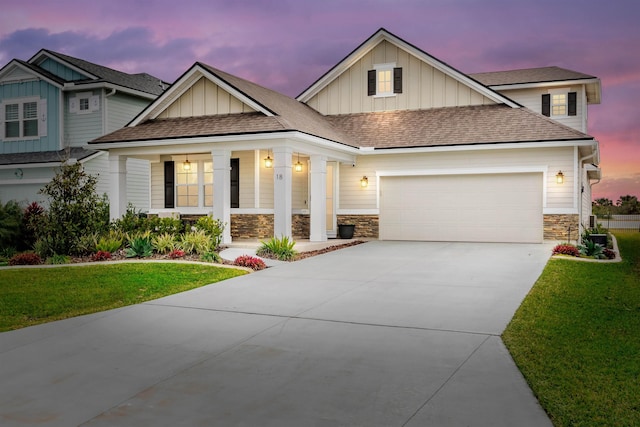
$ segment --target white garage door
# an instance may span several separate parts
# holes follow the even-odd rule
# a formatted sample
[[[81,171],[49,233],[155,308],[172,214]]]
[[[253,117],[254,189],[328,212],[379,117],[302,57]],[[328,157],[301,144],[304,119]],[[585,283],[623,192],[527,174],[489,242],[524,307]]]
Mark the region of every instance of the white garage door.
[[[520,242],[538,243],[543,241],[542,189],[542,173],[519,173],[510,174],[449,175],[427,176],[386,176],[380,178],[380,240],[465,241],[474,242]]]

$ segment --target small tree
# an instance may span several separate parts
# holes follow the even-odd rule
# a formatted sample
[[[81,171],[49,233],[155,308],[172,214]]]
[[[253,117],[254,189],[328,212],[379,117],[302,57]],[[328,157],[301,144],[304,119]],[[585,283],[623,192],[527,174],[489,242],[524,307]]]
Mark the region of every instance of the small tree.
[[[50,254],[79,254],[78,241],[83,235],[94,232],[105,232],[109,226],[108,210],[105,199],[101,199],[95,192],[97,178],[85,172],[81,164],[76,162],[74,163],[64,163],[51,181],[40,192],[49,198],[49,208],[45,216],[44,224],[38,235],[39,241],[45,245],[43,252]]]
[[[0,203],[0,249],[14,248],[14,249],[18,248],[22,229],[22,210],[18,203],[14,201],[9,201],[5,204]]]

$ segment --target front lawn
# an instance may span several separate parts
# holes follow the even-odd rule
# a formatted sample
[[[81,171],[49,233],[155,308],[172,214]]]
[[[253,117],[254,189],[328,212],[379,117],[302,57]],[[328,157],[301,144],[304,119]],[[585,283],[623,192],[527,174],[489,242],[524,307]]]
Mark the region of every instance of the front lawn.
[[[503,334],[504,342],[541,404],[556,426],[640,425],[640,233],[616,233],[623,262],[610,264],[579,262],[560,259],[551,260]]]
[[[202,264],[162,263],[120,263],[70,267],[10,269],[0,270],[0,332],[134,304],[158,298],[245,274],[246,271]]]

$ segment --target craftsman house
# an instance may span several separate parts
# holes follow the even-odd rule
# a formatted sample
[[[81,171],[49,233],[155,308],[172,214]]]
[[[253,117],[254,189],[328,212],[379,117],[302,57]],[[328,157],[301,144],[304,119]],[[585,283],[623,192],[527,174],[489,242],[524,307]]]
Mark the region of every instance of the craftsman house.
[[[161,215],[213,215],[227,223],[224,240],[286,236],[321,241],[334,237],[340,224],[356,224],[355,236],[394,240],[475,241],[486,242],[541,242],[546,239],[565,239],[569,225],[574,231],[589,218],[592,181],[600,178],[598,141],[587,133],[587,105],[601,102],[599,78],[556,67],[467,75],[381,28],[294,99],[202,63],[196,63],[124,128],[91,141],[90,148],[109,151],[111,216],[119,217],[126,207],[127,159],[141,159],[151,162],[150,213]]]
[[[64,161],[80,161],[87,172],[98,177],[97,191],[101,194],[109,190],[108,153],[83,148],[92,139],[122,127],[159,95],[169,85],[148,74],[128,74],[59,53],[42,49],[28,61],[13,59],[0,70],[0,201],[15,200],[21,202],[42,201],[43,196],[37,192],[53,178],[56,168]],[[131,157],[127,162],[128,177],[125,192],[127,200],[142,209],[149,209],[149,162]]]

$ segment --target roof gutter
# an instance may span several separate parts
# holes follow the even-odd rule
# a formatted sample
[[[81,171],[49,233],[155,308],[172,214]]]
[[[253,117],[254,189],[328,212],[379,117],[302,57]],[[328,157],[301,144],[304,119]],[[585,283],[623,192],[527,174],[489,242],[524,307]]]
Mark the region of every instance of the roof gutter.
[[[149,93],[106,82],[101,82],[82,84],[77,84],[73,82],[69,82],[64,84],[63,91],[72,91],[88,89],[109,89],[113,91],[115,90],[132,95],[152,100],[156,99],[160,95],[156,95]]]

